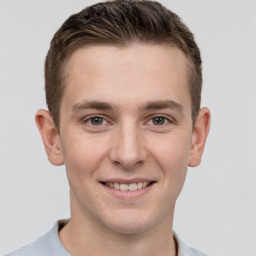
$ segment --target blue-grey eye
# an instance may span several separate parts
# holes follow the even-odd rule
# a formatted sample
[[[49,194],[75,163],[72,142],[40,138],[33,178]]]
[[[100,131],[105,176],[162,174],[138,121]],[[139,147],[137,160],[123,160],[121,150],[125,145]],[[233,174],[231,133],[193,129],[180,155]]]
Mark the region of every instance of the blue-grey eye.
[[[152,121],[154,125],[164,125],[166,121],[166,118],[161,116],[157,116],[157,117],[152,118]]]
[[[103,124],[104,120],[103,118],[99,117],[92,117],[91,119],[90,117],[91,123],[92,125],[99,126]]]

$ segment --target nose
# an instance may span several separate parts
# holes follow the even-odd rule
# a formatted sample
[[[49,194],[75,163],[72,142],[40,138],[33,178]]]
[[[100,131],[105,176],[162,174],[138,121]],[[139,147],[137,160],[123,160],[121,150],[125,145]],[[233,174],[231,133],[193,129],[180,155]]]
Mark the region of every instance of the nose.
[[[139,131],[136,127],[136,125],[124,125],[123,127],[119,127],[113,135],[112,144],[110,154],[110,160],[116,165],[120,166],[126,170],[131,170],[144,163],[147,157],[146,150],[143,143],[143,138]]]

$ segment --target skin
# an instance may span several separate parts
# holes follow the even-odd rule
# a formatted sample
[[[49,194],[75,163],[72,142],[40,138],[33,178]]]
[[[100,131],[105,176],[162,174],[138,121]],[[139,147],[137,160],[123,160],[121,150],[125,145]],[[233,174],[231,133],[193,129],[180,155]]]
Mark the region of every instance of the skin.
[[[193,128],[191,116],[191,102],[189,90],[187,60],[183,52],[172,46],[135,44],[124,48],[112,46],[92,46],[79,49],[71,56],[66,71],[66,86],[60,108],[60,129],[58,134],[49,112],[45,110],[39,110],[36,115],[36,121],[42,137],[49,160],[54,165],[65,164],[70,187],[71,218],[68,224],[58,233],[66,250],[73,255],[101,255],[176,255],[175,245],[172,233],[172,227],[175,203],[184,183],[188,166],[196,166],[200,163],[210,124],[210,111],[206,108],[202,108]],[[135,179],[155,182],[142,195],[130,197],[128,192],[120,196],[101,183],[108,181],[121,181],[126,184]]]

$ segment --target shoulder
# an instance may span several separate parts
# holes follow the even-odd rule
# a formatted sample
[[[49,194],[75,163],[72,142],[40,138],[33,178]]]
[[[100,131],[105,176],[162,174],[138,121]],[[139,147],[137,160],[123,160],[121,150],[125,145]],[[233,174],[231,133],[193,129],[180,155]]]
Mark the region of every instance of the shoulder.
[[[70,254],[66,251],[61,242],[58,235],[58,231],[61,225],[64,225],[65,221],[59,221],[57,222],[56,222],[52,229],[42,236],[33,242],[11,253],[6,255],[7,256],[25,256],[29,255],[34,256],[32,255],[41,256],[47,256],[51,255],[56,256],[70,256]]]
[[[195,249],[189,247],[183,242],[181,240],[178,235],[174,232],[173,235],[174,233],[174,238],[176,242],[178,251],[178,256],[206,256],[208,255],[204,253]]]

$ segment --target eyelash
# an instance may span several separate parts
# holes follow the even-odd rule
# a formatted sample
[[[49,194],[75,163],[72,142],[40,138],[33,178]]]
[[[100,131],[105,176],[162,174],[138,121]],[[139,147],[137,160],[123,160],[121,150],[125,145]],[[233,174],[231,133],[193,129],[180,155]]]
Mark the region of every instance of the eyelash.
[[[167,124],[173,123],[173,121],[166,117],[162,115],[158,115],[151,117],[149,121],[146,123],[151,122],[152,122],[153,125],[156,126],[165,126]],[[164,124],[158,124],[158,125],[153,123],[154,118],[155,120],[156,118],[160,118],[164,119]]]
[[[161,127],[166,125],[167,124],[174,123],[174,121],[169,118],[166,117],[162,115],[155,115],[157,116],[152,116],[146,123],[152,122],[153,127],[154,126],[158,126]],[[87,118],[84,120],[82,121],[85,123],[91,122],[90,123],[91,126],[97,128],[95,127],[100,127],[105,124],[100,123],[102,124],[99,125],[94,125],[92,122],[92,120],[98,118],[102,120],[102,122],[109,122],[105,119],[107,118],[102,117],[99,115],[94,115],[96,116],[91,116]],[[155,118],[163,118],[164,120],[164,124],[154,124],[153,121]]]
[[[93,125],[92,122],[92,120],[98,118],[102,120],[104,123],[104,121],[107,122],[109,121],[105,120],[107,119],[98,115],[94,115],[96,116],[91,116],[83,120],[84,123],[86,123],[90,122],[90,125],[94,127],[98,127],[102,126],[102,124],[97,126],[98,125]]]

